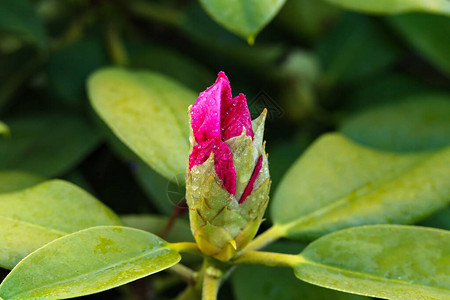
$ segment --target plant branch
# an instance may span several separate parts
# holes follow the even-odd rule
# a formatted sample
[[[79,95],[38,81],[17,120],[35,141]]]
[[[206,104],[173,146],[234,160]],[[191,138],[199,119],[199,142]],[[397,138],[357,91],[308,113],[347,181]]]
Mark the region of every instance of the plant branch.
[[[115,24],[109,23],[107,26],[105,34],[109,52],[111,59],[113,63],[119,66],[126,66],[129,61],[126,49],[121,37]]]
[[[166,225],[162,231],[159,235],[161,238],[166,239],[170,232],[173,228],[178,218],[186,212],[187,208],[187,206],[180,207],[179,205],[175,206],[167,223],[166,224]]]
[[[201,294],[200,289],[197,289],[196,286],[194,286],[188,285],[185,290],[180,293],[175,299],[178,300],[188,300],[199,299],[201,298]]]
[[[282,225],[279,225],[275,224],[267,230],[261,234],[259,235],[247,245],[244,249],[244,251],[252,251],[260,249],[275,241],[280,238],[284,236],[286,232],[286,227]]]
[[[190,285],[194,285],[197,275],[198,274],[188,267],[182,264],[178,263],[167,270],[168,271],[175,274],[179,276],[184,280]]]
[[[223,274],[222,270],[221,270],[208,262],[209,261],[205,261],[205,267],[203,275],[202,300],[216,300],[221,281],[221,278]]]
[[[233,260],[232,259],[232,263],[237,264],[260,264],[270,266],[293,267],[303,261],[302,257],[298,255],[285,254],[279,253],[270,252],[254,251],[249,251],[242,254]]]
[[[199,249],[196,243],[190,242],[180,242],[176,243],[170,243],[168,246],[174,250],[178,252],[192,253],[195,254],[199,255],[203,255]]]

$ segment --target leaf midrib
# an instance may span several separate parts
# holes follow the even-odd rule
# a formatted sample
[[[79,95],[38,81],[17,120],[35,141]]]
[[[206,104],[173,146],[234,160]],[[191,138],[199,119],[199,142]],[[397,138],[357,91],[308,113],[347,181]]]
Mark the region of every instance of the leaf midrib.
[[[426,285],[412,281],[403,281],[398,279],[392,278],[394,279],[388,278],[380,277],[371,273],[366,273],[349,269],[333,266],[312,261],[306,258],[300,254],[301,262],[294,268],[299,268],[303,264],[310,265],[328,270],[333,274],[340,273],[344,275],[357,280],[362,279],[362,280],[367,279],[372,280],[383,283],[394,283],[399,284],[405,286],[412,286],[423,287],[427,289],[436,290],[445,293],[449,293],[449,290],[442,287],[439,287]],[[336,289],[347,292],[354,292],[354,290],[333,287],[333,289]],[[307,280],[303,278],[301,279],[313,284],[319,284],[311,280]],[[380,296],[373,294],[365,294],[359,293],[363,295],[375,297]],[[322,285],[329,288],[331,285]]]
[[[301,224],[322,216],[331,211],[336,207],[344,205],[348,200],[348,196],[352,193],[356,193],[357,195],[355,199],[351,201],[356,203],[356,202],[360,201],[362,197],[371,194],[375,192],[391,181],[395,180],[402,177],[409,172],[413,170],[418,168],[429,160],[433,157],[440,154],[443,150],[432,153],[434,154],[423,155],[425,157],[419,158],[415,162],[410,164],[402,170],[395,175],[389,177],[383,176],[373,181],[364,184],[355,189],[350,193],[345,196],[329,202],[327,205],[319,209],[309,213],[303,216],[296,220],[290,221],[280,225],[288,230],[296,227]],[[371,188],[367,188],[367,190],[364,190],[368,184],[372,184]],[[384,173],[387,174],[388,172]]]
[[[2,216],[0,214],[0,219],[2,219],[16,223],[24,224],[28,226],[36,228],[42,230],[51,232],[62,236],[67,234],[71,232],[66,232],[62,231],[43,225],[32,223],[18,219]]]

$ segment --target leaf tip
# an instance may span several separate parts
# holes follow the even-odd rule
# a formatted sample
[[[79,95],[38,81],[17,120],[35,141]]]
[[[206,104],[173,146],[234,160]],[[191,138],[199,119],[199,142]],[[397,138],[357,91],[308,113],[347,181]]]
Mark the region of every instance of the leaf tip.
[[[255,41],[255,37],[256,37],[255,35],[251,35],[247,37],[247,43],[251,46],[253,46]]]

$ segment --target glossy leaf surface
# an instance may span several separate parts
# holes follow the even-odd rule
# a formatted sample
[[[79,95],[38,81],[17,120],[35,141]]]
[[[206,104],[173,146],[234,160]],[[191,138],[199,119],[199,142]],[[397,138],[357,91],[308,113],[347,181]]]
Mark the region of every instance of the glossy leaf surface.
[[[158,235],[163,232],[166,226],[169,221],[169,217],[157,215],[141,214],[143,215],[127,215],[121,216],[122,222],[127,226],[147,231],[152,233]],[[184,242],[188,241],[195,242],[191,232],[188,222],[182,219],[178,219],[175,223],[169,234],[165,239],[170,242]]]
[[[220,24],[231,31],[252,41],[261,29],[270,22],[272,18],[276,15],[283,5],[286,0],[202,0],[200,1],[207,12]]]
[[[340,231],[325,236],[310,244],[301,254],[302,261],[294,269],[297,277],[305,281],[322,286],[347,292],[354,293],[386,299],[448,299],[450,295],[450,235],[448,231],[419,227],[391,225],[377,225],[358,227]]]
[[[184,174],[189,150],[188,138],[189,132],[187,112],[188,106],[194,102],[197,97],[194,93],[175,82],[157,73],[145,72],[133,72],[115,68],[99,70],[90,77],[88,87],[91,103],[102,118],[111,128],[120,139],[142,159],[158,172],[170,179],[179,174]]]
[[[381,0],[371,1],[349,0],[324,0],[326,1],[340,6],[349,9],[362,12],[384,14],[396,14],[410,12],[425,12],[442,14],[446,15],[450,15],[450,3],[445,0]]]
[[[27,189],[11,193],[0,194],[0,247],[0,267],[11,268],[27,255],[33,251],[60,236],[90,227],[101,225],[121,225],[120,220],[112,211],[86,192],[74,185],[60,180],[52,180]]]
[[[112,288],[163,270],[177,263],[181,258],[177,251],[170,249],[167,243],[154,235],[147,232],[126,227],[112,226],[99,226],[80,231],[63,237],[48,244],[28,256],[15,267],[0,286],[0,297],[7,299],[34,299],[38,298],[53,299],[71,298],[98,292]]]
[[[342,228],[368,224],[393,223],[412,223],[445,207],[449,201],[450,187],[448,183],[450,179],[450,147],[434,152],[411,154],[401,154],[377,151],[356,144],[338,134],[327,134],[318,139],[294,164],[282,180],[272,200],[272,219],[277,224],[283,224],[290,238],[311,239]]]

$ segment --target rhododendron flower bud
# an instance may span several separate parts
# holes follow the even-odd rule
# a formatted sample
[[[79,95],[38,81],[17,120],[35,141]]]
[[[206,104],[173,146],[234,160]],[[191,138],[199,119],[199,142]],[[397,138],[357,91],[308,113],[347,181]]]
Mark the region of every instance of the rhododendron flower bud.
[[[191,147],[186,183],[186,197],[189,208],[191,229],[199,247],[202,252],[223,261],[229,260],[254,237],[258,229],[268,202],[268,195],[271,183],[269,174],[267,156],[265,152],[263,140],[264,126],[266,110],[256,119],[252,121],[247,105],[245,95],[241,94],[233,98],[231,92],[230,84],[225,74],[220,72],[216,81],[212,86],[200,94],[195,104],[189,108],[191,124],[191,135],[190,139]]]

